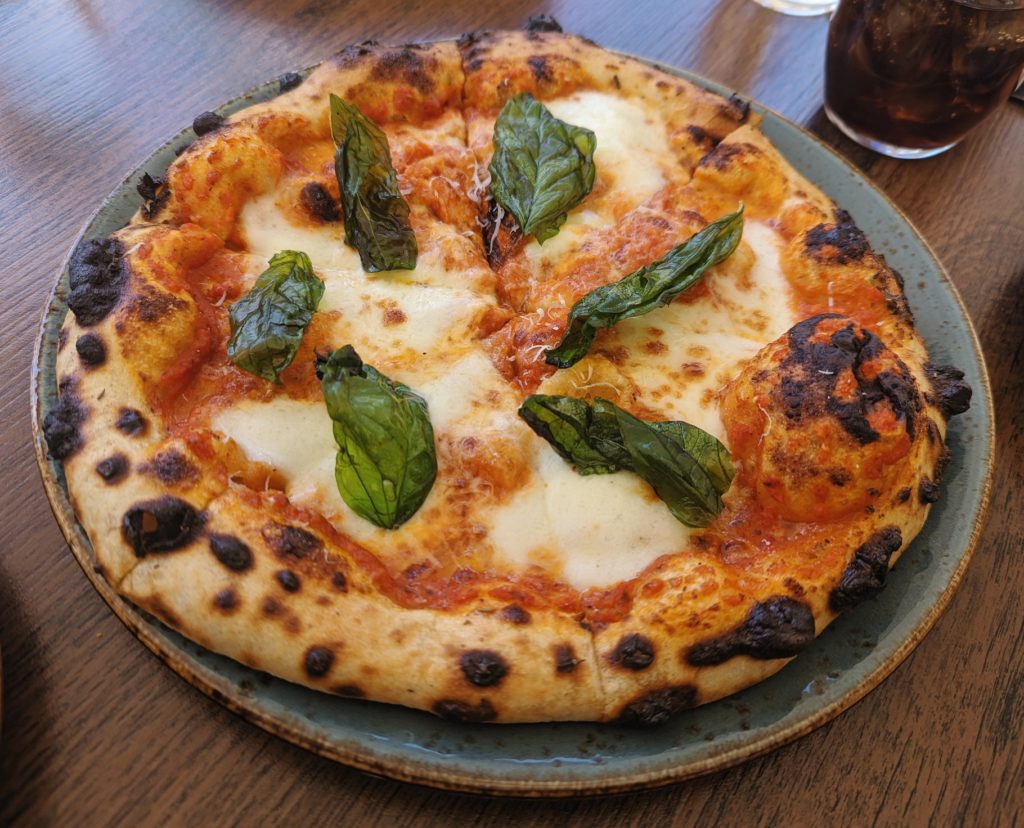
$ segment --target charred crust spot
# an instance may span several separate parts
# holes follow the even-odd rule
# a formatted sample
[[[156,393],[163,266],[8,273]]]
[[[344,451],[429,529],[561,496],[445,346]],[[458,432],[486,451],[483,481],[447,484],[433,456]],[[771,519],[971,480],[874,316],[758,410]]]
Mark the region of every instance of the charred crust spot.
[[[58,333],[58,353],[62,352],[65,347],[67,343],[69,334],[67,328],[62,327]]]
[[[103,364],[106,359],[106,348],[101,338],[94,333],[85,333],[76,340],[75,346],[80,360],[85,367],[95,367]]]
[[[815,626],[813,613],[806,604],[789,596],[775,596],[753,606],[742,623],[735,629],[722,635],[694,645],[686,651],[686,661],[691,665],[700,667],[717,665],[739,655],[766,660],[792,657],[804,649],[814,638]]]
[[[347,577],[343,572],[337,571],[332,574],[331,579],[332,586],[336,591],[344,593],[348,591]]]
[[[898,527],[892,526],[879,530],[855,551],[853,558],[829,596],[829,607],[835,612],[841,612],[849,609],[878,594],[884,586],[891,556],[902,546],[902,536]]]
[[[162,483],[168,486],[197,480],[199,476],[198,469],[180,452],[174,449],[169,449],[156,454],[144,470],[154,475]]]
[[[137,192],[143,199],[142,214],[147,220],[153,218],[166,202],[170,195],[170,190],[165,180],[160,178],[154,178],[148,173],[144,173],[136,187]]]
[[[807,231],[804,238],[805,251],[816,261],[843,264],[861,261],[870,251],[870,246],[865,235],[856,225],[848,213],[841,211],[837,214],[837,222],[833,224],[819,224]]]
[[[321,645],[317,645],[309,648],[306,652],[304,660],[305,672],[312,678],[320,678],[327,674],[330,670],[333,664],[335,656],[331,648]]]
[[[624,636],[618,643],[609,658],[612,664],[627,668],[636,671],[645,669],[651,665],[655,656],[655,648],[652,642],[644,636],[635,633]]]
[[[880,355],[886,347],[873,332],[855,327],[853,322],[834,332],[826,342],[812,341],[821,323],[829,319],[843,319],[836,314],[821,314],[798,323],[789,331],[790,352],[783,363],[783,372],[778,388],[785,417],[794,421],[826,415],[835,417],[847,433],[863,446],[881,438],[867,418],[871,408],[885,402],[902,422],[911,440],[915,438],[917,418],[923,404],[912,375],[903,363],[897,359],[895,369],[874,374],[864,368],[864,363]],[[844,399],[835,393],[837,382],[846,371],[851,371],[858,387],[853,399]]]
[[[750,144],[736,143],[724,143],[718,145],[714,150],[703,157],[698,166],[707,168],[709,167],[719,171],[726,169],[734,158],[749,152],[758,152],[757,148]]]
[[[972,396],[972,388],[964,379],[964,372],[951,365],[936,365],[930,362],[925,365],[925,371],[937,399],[936,404],[946,418],[966,412],[969,408]]]
[[[336,695],[347,698],[365,698],[366,693],[358,684],[348,684],[336,685],[331,688],[331,692]]]
[[[434,703],[431,709],[439,717],[452,723],[480,723],[494,721],[497,717],[497,712],[488,699],[481,699],[475,706],[463,701],[452,699],[443,699]]]
[[[253,563],[253,556],[249,546],[236,537],[226,534],[211,534],[209,541],[211,552],[221,564],[231,571],[236,572],[244,572],[251,568]]]
[[[96,473],[108,484],[115,484],[125,477],[128,471],[129,463],[125,455],[118,453],[100,461],[96,466]]]
[[[547,58],[541,55],[535,55],[528,58],[527,63],[535,79],[540,83],[546,83],[553,81],[553,76]]]
[[[936,461],[932,476],[935,483],[938,484],[942,482],[951,459],[951,455],[948,447],[943,446],[942,450]]]
[[[188,302],[165,292],[155,290],[148,286],[143,286],[132,300],[129,307],[130,311],[143,323],[156,323],[185,308]]]
[[[301,74],[294,72],[286,72],[278,77],[277,81],[279,89],[279,94],[289,91],[297,87],[302,83],[303,79]]]
[[[42,424],[43,435],[47,443],[49,454],[53,459],[62,461],[73,455],[83,444],[80,427],[86,418],[86,411],[80,400],[74,383],[69,382],[62,387],[60,399],[56,407],[47,413]]]
[[[581,661],[576,656],[574,649],[571,645],[566,644],[555,647],[555,668],[557,673],[562,674],[568,674],[574,672]]]
[[[928,477],[924,477],[920,483],[919,492],[919,501],[925,505],[937,502],[940,498],[940,493],[939,486]]]
[[[275,523],[271,523],[264,526],[262,530],[262,536],[268,547],[279,557],[305,558],[323,548],[322,541],[311,533],[299,527]]]
[[[147,426],[147,422],[140,412],[134,409],[126,408],[122,408],[117,419],[115,424],[118,430],[128,436],[139,436],[145,433]]]
[[[697,701],[697,689],[691,685],[686,684],[668,687],[642,694],[625,705],[614,722],[621,724],[636,726],[652,726],[661,725],[680,712],[695,706]]]
[[[219,610],[225,613],[232,613],[239,607],[239,598],[234,588],[228,587],[217,593],[214,598],[214,606]]]
[[[123,261],[124,246],[117,238],[83,240],[77,245],[71,256],[69,264],[69,288],[68,305],[80,325],[87,327],[94,325],[103,320],[120,301],[126,277],[127,269]]]
[[[401,81],[410,85],[423,95],[428,95],[433,91],[435,83],[432,71],[437,62],[432,56],[422,54],[422,47],[416,44],[410,44],[396,49],[390,49],[381,53],[373,66],[371,77],[378,81]]]
[[[489,687],[498,685],[508,673],[508,667],[505,659],[493,650],[471,650],[462,654],[459,661],[462,672],[466,679],[472,684],[479,687]]]
[[[184,547],[191,543],[205,523],[205,515],[185,501],[175,497],[166,496],[138,503],[126,512],[122,520],[122,536],[140,558],[148,554],[170,552]]]
[[[296,574],[290,570],[284,569],[276,572],[275,577],[280,585],[286,592],[293,593],[298,591],[301,586],[300,580]]]
[[[699,126],[690,124],[686,129],[694,143],[703,148],[709,151],[714,148],[715,143],[707,131],[703,128]]]
[[[197,136],[202,136],[218,129],[226,123],[226,119],[222,116],[212,111],[204,111],[193,120],[192,126],[193,130]]]
[[[300,195],[300,202],[302,206],[312,217],[324,222],[336,222],[340,217],[339,205],[325,188],[319,182],[309,182],[302,189]]]
[[[733,115],[739,123],[745,123],[749,117],[750,111],[750,105],[749,101],[744,100],[738,95],[734,93],[728,98],[728,104]]]
[[[530,613],[517,604],[509,604],[500,611],[499,615],[501,619],[516,625],[523,625],[527,624],[531,621],[531,617]]]
[[[264,600],[261,606],[262,612],[269,617],[274,617],[280,615],[284,608],[280,601],[276,598],[272,596],[267,596]]]
[[[906,503],[909,499],[912,493],[911,488],[907,487],[898,492],[897,499],[899,503]]]
[[[544,14],[530,16],[525,27],[526,32],[552,32],[563,33],[563,28],[553,16]]]

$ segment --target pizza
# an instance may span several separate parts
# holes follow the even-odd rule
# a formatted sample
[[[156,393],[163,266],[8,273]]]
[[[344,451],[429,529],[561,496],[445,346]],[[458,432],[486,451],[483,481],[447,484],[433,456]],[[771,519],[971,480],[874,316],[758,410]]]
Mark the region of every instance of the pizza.
[[[70,499],[95,552],[97,570],[125,599],[200,644],[249,666],[327,693],[414,707],[463,723],[586,720],[650,725],[763,680],[800,653],[834,618],[875,595],[939,495],[948,418],[968,408],[971,391],[956,368],[930,362],[900,280],[844,211],[793,169],[764,136],[749,106],[563,32],[543,16],[517,32],[476,32],[453,42],[391,47],[368,42],[348,47],[307,74],[282,76],[278,95],[225,117],[206,112],[194,121],[195,139],[159,178],[143,176],[137,215],[110,237],[83,239],[70,256],[68,306],[57,358],[59,401],[43,421],[50,455],[63,463]]]

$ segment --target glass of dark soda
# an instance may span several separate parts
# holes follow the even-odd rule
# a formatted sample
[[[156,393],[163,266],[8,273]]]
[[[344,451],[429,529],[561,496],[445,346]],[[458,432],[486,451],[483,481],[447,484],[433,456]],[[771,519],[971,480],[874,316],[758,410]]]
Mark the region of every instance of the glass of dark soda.
[[[1024,0],[841,0],[829,27],[825,75],[825,107],[830,120],[853,140],[876,151],[898,158],[924,158],[948,150],[1009,96],[1021,78],[1024,67]]]

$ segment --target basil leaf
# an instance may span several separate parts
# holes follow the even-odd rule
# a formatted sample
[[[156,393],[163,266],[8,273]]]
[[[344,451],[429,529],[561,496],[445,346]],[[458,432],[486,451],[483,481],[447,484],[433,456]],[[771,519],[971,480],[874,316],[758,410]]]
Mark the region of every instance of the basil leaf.
[[[306,329],[323,295],[325,283],[314,274],[309,257],[304,252],[284,250],[270,259],[268,268],[258,277],[250,291],[230,306],[229,315],[231,334],[227,347],[228,356],[237,367],[279,385],[281,372],[289,366],[294,358]]]
[[[328,412],[333,422],[334,437],[339,447],[335,471],[339,492],[348,506],[362,517],[383,528],[392,529],[402,524],[415,514],[430,493],[437,471],[434,436],[425,400],[405,385],[393,381],[362,361],[350,344],[318,360],[318,371]]]
[[[728,451],[713,435],[682,421],[648,422],[635,417],[607,400],[597,398],[591,403],[581,399],[562,396],[530,395],[519,409],[520,416],[582,475],[628,470],[634,472],[651,485],[677,519],[691,528],[707,526],[723,508],[721,497],[731,485],[734,471]]]
[[[586,355],[599,329],[609,327],[623,320],[644,314],[668,304],[684,291],[696,283],[706,270],[727,258],[737,247],[741,238],[743,207],[742,203],[738,210],[721,218],[670,251],[662,258],[628,275],[619,281],[593,290],[576,302],[571,309],[566,330],[559,345],[547,351],[545,357],[547,363],[563,368],[573,365]]]
[[[607,411],[597,405],[601,400],[596,401],[593,407],[582,399],[565,396],[531,395],[520,407],[519,414],[537,434],[547,440],[563,458],[572,463],[581,475],[611,473],[630,466],[629,455],[622,443],[614,416],[609,417]]]
[[[493,142],[494,152],[489,166],[492,193],[501,206],[514,215],[523,233],[532,235],[541,243],[557,234],[567,215],[593,188],[596,170],[593,159],[597,139],[592,131],[563,122],[554,117],[547,108],[528,93],[521,93],[506,102],[495,123]]]
[[[330,100],[332,134],[338,148],[335,157],[335,169],[340,191],[345,230],[345,241],[359,252],[363,269],[368,272],[415,268],[418,250],[415,235],[409,220],[409,206],[398,189],[397,174],[392,163],[387,138],[383,132],[355,106],[332,94]]]

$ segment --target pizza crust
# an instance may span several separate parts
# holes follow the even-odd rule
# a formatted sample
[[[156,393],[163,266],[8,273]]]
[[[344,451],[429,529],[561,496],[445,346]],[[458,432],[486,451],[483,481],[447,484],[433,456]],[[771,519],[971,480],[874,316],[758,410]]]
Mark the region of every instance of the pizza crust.
[[[72,505],[91,541],[101,573],[122,595],[198,643],[261,670],[321,691],[420,708],[451,720],[475,722],[590,720],[657,725],[680,710],[728,695],[779,670],[841,612],[879,591],[888,570],[923,525],[945,462],[945,421],[970,398],[955,370],[930,365],[898,280],[845,215],[771,148],[744,107],[579,39],[546,30],[521,33],[478,33],[453,43],[391,48],[363,43],[322,64],[301,86],[251,108],[196,141],[169,170],[166,191],[109,240],[83,242],[71,260],[72,300],[57,361],[61,403],[44,424],[52,455],[63,461]],[[727,515],[679,554],[665,555],[621,584],[578,591],[550,578],[451,568],[444,577],[393,568],[310,507],[288,501],[281,482],[216,428],[190,428],[172,412],[199,369],[215,358],[227,331],[210,279],[223,278],[220,304],[241,295],[262,267],[261,257],[238,251],[242,213],[258,198],[272,198],[295,225],[323,226],[337,197],[325,101],[331,91],[354,100],[389,132],[401,179],[409,184],[414,228],[435,249],[441,286],[456,278],[486,300],[471,333],[474,350],[505,335],[510,352],[527,346],[538,329],[517,312],[540,313],[545,337],[557,337],[566,311],[544,317],[545,290],[519,292],[511,275],[527,254],[515,249],[493,269],[486,262],[486,210],[478,171],[486,163],[496,109],[511,95],[526,90],[543,99],[565,99],[585,89],[638,101],[662,117],[675,169],[662,192],[629,209],[667,224],[664,239],[744,201],[750,220],[768,221],[785,246],[781,257],[805,321],[761,348],[716,395],[740,474],[727,496]],[[481,475],[495,504],[522,483],[507,458],[525,453],[523,438],[489,455],[460,437],[441,444],[453,477]],[[852,336],[858,355],[842,365],[873,395],[857,414],[879,438],[870,439],[852,413],[828,408],[843,393],[814,383],[808,347],[843,350]],[[609,352],[591,358],[621,405],[639,405],[635,385]],[[309,343],[285,383],[295,398],[316,397]],[[810,483],[800,452],[824,433],[834,454]],[[748,245],[709,279],[745,278],[755,254]],[[259,399],[258,379],[240,377],[230,392]],[[832,512],[802,513],[824,491]],[[799,411],[788,401],[786,382],[800,385]],[[842,317],[827,314],[837,279]],[[572,255],[606,237],[587,231]],[[885,469],[877,488],[863,468]],[[426,190],[439,175],[447,180],[441,191]],[[782,482],[783,501],[770,494]]]

